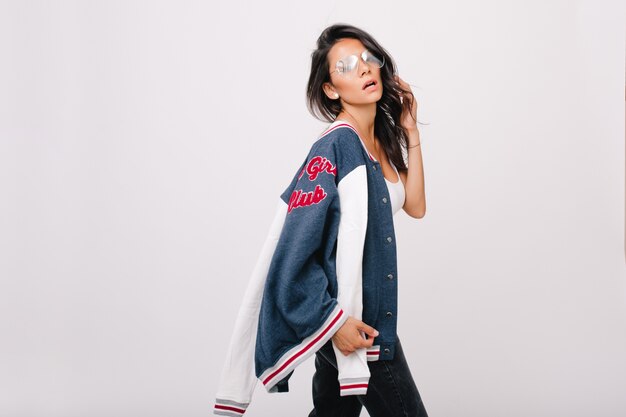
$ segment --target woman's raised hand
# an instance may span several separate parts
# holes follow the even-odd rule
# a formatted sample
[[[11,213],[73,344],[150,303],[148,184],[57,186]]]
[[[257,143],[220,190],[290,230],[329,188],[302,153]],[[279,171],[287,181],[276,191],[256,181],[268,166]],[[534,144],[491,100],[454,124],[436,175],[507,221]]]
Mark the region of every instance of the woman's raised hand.
[[[411,104],[410,107],[410,111],[407,111],[405,107],[403,107],[403,111],[401,117],[401,124],[407,131],[416,130],[417,128],[417,110],[418,106],[415,97],[412,92],[410,85],[405,81],[398,75],[394,75],[395,80],[399,83],[401,87],[408,91],[410,93],[403,93],[400,97],[402,102],[404,100],[409,100]]]

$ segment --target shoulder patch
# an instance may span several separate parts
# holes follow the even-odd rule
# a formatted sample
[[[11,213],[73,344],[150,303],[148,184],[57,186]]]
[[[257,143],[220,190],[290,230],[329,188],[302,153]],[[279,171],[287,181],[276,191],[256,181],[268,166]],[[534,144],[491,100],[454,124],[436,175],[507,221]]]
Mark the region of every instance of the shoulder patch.
[[[331,142],[325,142],[319,139],[312,147],[309,154],[308,161],[304,163],[297,177],[296,184],[299,188],[294,188],[290,194],[288,201],[288,207],[287,212],[290,213],[293,209],[318,204],[324,200],[332,190],[328,191],[328,187],[336,186],[337,168],[336,164],[330,158],[334,157],[334,144]]]
[[[303,169],[298,177],[299,180],[305,172],[308,174],[309,180],[314,181],[320,173],[326,172],[335,176],[337,175],[337,170],[335,165],[333,165],[331,161],[325,157],[320,155],[317,155],[312,157],[308,163]]]
[[[290,212],[295,208],[304,207],[319,203],[326,198],[327,194],[323,187],[320,185],[318,183],[313,191],[305,192],[301,189],[298,189],[293,191],[289,200],[287,211]]]

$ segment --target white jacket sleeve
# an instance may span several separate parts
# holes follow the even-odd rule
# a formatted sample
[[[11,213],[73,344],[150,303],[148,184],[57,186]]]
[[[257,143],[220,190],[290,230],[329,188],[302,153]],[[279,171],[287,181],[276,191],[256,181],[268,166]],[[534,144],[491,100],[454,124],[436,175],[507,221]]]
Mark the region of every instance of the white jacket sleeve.
[[[362,270],[364,246],[367,227],[368,211],[368,189],[366,165],[359,165],[342,179],[338,185],[338,189],[341,213],[338,233],[336,259],[338,290],[337,301],[346,314],[357,319],[362,320]],[[366,394],[370,375],[367,363],[367,349],[361,348],[346,356],[338,349],[333,340],[333,344],[339,372],[338,377],[341,396]]]
[[[260,305],[272,255],[279,239],[287,211],[287,205],[279,198],[275,211],[275,215],[268,234],[254,268],[238,313],[230,343],[221,375],[214,408],[214,414],[231,416],[243,414],[251,401],[257,380],[254,363],[255,346]]]

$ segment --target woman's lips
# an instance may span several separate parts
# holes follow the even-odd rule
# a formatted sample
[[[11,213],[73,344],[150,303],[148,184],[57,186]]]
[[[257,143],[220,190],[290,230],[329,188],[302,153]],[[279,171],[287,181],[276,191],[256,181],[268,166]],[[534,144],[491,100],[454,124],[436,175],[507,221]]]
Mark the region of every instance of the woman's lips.
[[[377,90],[378,86],[376,83],[364,88],[365,89],[363,90],[368,92]]]
[[[365,89],[368,84],[372,83],[377,84],[376,80],[372,79],[368,80],[363,84],[362,89]]]

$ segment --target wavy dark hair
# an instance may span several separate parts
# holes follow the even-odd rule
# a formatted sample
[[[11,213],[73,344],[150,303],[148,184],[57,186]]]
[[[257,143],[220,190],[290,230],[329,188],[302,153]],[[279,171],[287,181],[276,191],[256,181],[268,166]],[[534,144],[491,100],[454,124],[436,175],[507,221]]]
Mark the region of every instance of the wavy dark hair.
[[[408,145],[408,132],[400,125],[400,120],[404,107],[409,113],[415,96],[411,92],[406,90],[394,79],[397,69],[395,62],[387,51],[369,34],[363,30],[349,24],[339,23],[330,26],[323,30],[317,41],[317,48],[311,53],[311,71],[306,92],[307,106],[310,113],[317,119],[322,121],[333,122],[342,109],[340,101],[329,99],[324,92],[322,87],[325,82],[330,82],[328,54],[333,45],[341,39],[350,38],[359,40],[367,49],[380,58],[384,56],[384,64],[380,71],[383,88],[383,94],[377,104],[374,133],[381,143],[389,159],[400,170],[407,170],[402,152]],[[400,92],[409,99],[400,100]]]

